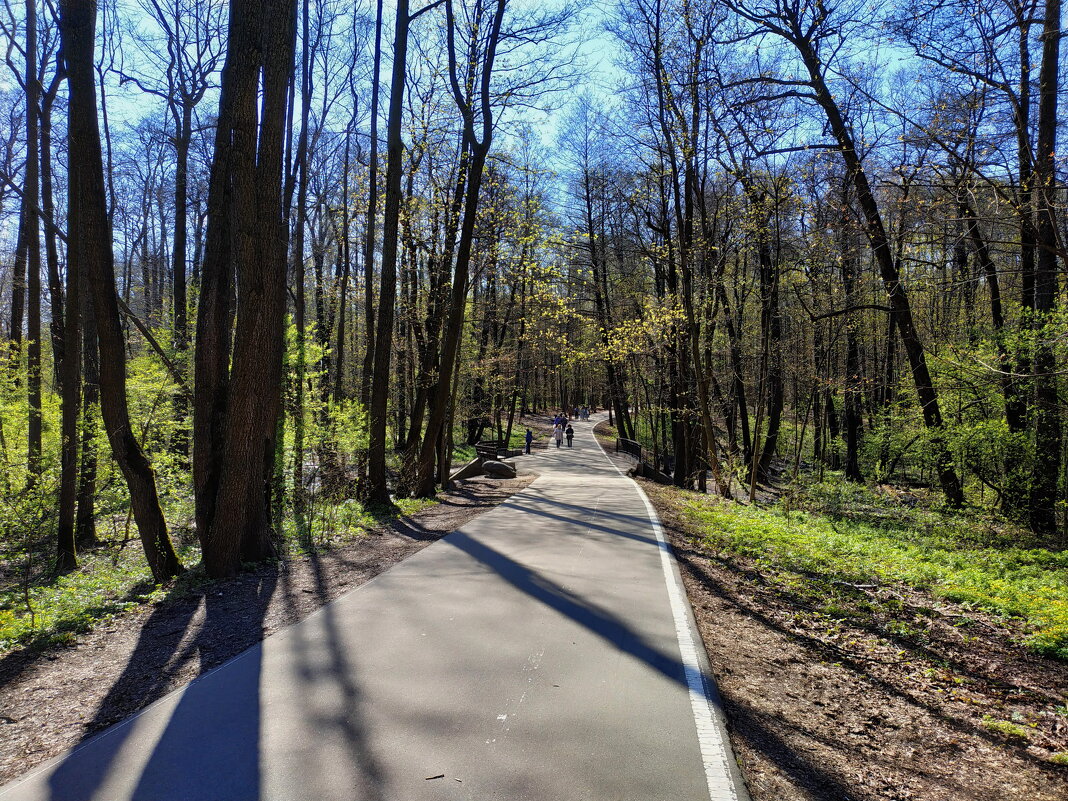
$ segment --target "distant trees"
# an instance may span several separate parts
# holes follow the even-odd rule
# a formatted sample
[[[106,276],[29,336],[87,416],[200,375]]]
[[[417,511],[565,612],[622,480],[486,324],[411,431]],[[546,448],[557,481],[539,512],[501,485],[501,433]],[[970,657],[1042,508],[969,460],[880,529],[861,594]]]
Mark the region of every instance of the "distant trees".
[[[917,49],[921,71],[891,75],[865,59],[876,33],[864,24],[869,9],[861,3],[784,4],[679,0],[620,5],[611,28],[629,55],[628,128],[603,175],[616,175],[591,201],[600,204],[635,176],[644,187],[629,196],[640,221],[629,230],[640,245],[650,288],[669,314],[673,304],[681,317],[673,325],[691,341],[680,353],[703,354],[684,370],[668,349],[657,367],[676,377],[655,392],[629,379],[631,404],[647,395],[638,430],[682,486],[702,481],[704,470],[688,468],[696,447],[686,442],[711,408],[719,411],[713,439],[725,439],[729,471],[749,482],[778,480],[785,434],[800,466],[802,442],[811,435],[817,459],[860,481],[866,472],[885,478],[921,446],[949,504],[960,505],[969,472],[978,490],[992,485],[1006,511],[1028,508],[1034,530],[1052,532],[1050,481],[1062,475],[1056,350],[1035,306],[1038,218],[1035,169],[1041,125],[1031,109],[1040,85],[1049,91],[1048,120],[1055,116],[1056,81],[1027,71],[1039,62],[1037,27],[1042,20],[1045,64],[1060,63],[1051,43],[1059,38],[1060,9],[1032,3],[933,4],[887,11],[886,27]],[[993,371],[963,378],[953,351],[985,365],[987,347],[994,349]],[[1059,316],[1056,282],[1045,282],[1044,320]],[[910,407],[898,390],[899,362],[911,379],[917,403]],[[1046,202],[1046,231],[1063,213],[1063,193]],[[922,418],[927,433],[901,435],[914,412]],[[587,225],[585,249],[591,264],[602,263]],[[1021,305],[1006,304],[1006,275],[1020,292]],[[1044,250],[1053,261],[1063,256],[1063,245],[1047,240]],[[989,407],[988,384],[1000,389],[1004,405]],[[1015,239],[998,204],[1018,217]],[[1057,167],[1046,164],[1046,186],[1057,186]],[[1042,478],[1031,475],[1042,437]],[[814,372],[789,359],[788,352],[813,361]],[[613,265],[611,281],[619,285],[628,268]],[[985,323],[976,317],[978,299],[989,309]],[[1004,260],[1018,247],[1020,269]],[[995,433],[1002,413],[1007,431]],[[706,379],[709,402],[699,397]]]

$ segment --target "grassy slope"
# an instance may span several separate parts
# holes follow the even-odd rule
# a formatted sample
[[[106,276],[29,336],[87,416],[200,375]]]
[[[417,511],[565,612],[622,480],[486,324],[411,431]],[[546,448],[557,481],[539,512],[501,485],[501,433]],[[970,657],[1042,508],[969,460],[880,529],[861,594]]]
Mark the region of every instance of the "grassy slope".
[[[689,494],[680,497],[685,510],[703,530],[705,547],[752,558],[779,581],[812,596],[832,616],[858,613],[839,605],[837,589],[850,585],[887,587],[902,586],[923,590],[935,597],[1022,620],[1026,645],[1040,654],[1068,660],[1068,551],[1054,551],[1027,543],[1022,533],[986,515],[954,513],[920,504],[914,496],[835,483],[811,486],[771,507],[747,507]]]

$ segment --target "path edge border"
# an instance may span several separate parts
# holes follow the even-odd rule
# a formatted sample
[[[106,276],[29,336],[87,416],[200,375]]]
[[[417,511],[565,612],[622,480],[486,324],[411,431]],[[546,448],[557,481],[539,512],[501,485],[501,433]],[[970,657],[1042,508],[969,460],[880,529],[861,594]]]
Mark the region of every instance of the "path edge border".
[[[591,434],[603,455],[620,476],[630,481],[644,504],[657,541],[682,661],[685,671],[695,726],[711,801],[751,801],[745,779],[730,741],[722,699],[711,673],[710,662],[689,601],[674,552],[666,538],[655,508],[638,482],[624,473],[608,454],[591,429]]]

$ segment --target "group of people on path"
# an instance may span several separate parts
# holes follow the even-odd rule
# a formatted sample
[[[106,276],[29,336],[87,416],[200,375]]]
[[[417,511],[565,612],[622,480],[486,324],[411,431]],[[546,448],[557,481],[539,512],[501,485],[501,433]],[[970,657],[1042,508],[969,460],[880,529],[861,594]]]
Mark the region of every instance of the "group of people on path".
[[[552,438],[555,443],[557,448],[561,448],[565,438],[568,448],[573,448],[574,429],[566,416],[558,415],[552,419],[553,427]],[[525,453],[529,455],[534,437],[532,430],[527,428],[525,436]]]
[[[557,448],[561,447],[563,441],[566,436],[567,447],[571,448],[573,443],[574,431],[568,419],[562,415],[558,415],[553,419],[554,429],[552,435]]]

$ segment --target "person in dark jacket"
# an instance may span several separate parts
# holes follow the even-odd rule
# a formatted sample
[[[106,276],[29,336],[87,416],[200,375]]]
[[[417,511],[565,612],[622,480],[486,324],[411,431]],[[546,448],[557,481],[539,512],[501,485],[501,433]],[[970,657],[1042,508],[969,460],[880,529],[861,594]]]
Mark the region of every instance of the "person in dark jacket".
[[[567,440],[567,447],[571,449],[574,435],[574,429],[569,422],[564,432]]]
[[[526,444],[525,451],[526,454],[531,454],[531,447],[533,439],[533,434],[530,428],[526,428],[525,441]]]

